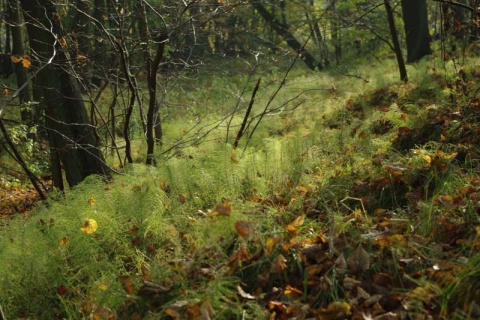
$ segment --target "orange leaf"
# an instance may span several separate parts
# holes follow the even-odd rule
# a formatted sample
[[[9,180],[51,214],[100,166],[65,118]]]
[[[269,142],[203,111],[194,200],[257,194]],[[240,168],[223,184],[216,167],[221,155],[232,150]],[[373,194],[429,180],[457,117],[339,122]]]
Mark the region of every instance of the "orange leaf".
[[[118,279],[123,288],[127,293],[131,295],[134,294],[135,290],[134,282],[133,281],[129,275],[121,275],[117,277],[119,278]]]
[[[242,220],[235,222],[235,229],[238,234],[242,237],[245,238],[249,236],[252,232],[253,228],[253,224],[251,222],[245,221],[240,221]]]
[[[64,237],[60,240],[59,245],[64,247],[68,246],[69,242],[68,238],[66,237]]]
[[[22,61],[22,58],[17,56],[13,56],[13,54],[11,57],[11,61],[14,63],[18,63]]]
[[[22,66],[26,69],[30,68],[31,64],[31,61],[29,57],[28,56],[24,56],[24,58],[22,60]]]

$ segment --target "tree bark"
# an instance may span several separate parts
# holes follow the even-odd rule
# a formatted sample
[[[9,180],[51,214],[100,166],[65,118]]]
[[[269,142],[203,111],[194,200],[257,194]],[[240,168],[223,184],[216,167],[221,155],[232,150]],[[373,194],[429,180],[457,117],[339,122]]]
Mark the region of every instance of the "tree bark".
[[[154,155],[155,140],[154,133],[155,112],[157,108],[157,102],[156,98],[157,90],[157,74],[160,63],[164,53],[165,43],[168,38],[167,33],[163,33],[152,37],[148,28],[148,24],[146,12],[143,2],[141,3],[140,11],[139,28],[143,46],[145,61],[146,59],[147,82],[149,97],[149,104],[147,114],[147,126],[146,130],[147,146],[147,154],[146,165],[154,165],[156,161]],[[150,52],[149,43],[152,39],[156,45],[156,52],[153,58]]]
[[[25,57],[25,51],[23,43],[23,38],[20,17],[20,10],[18,0],[9,0],[7,4],[7,9],[9,21],[8,21],[11,26],[12,42],[12,55],[21,58]],[[14,64],[14,69],[17,81],[18,89],[28,81],[28,75],[27,70],[20,62]],[[32,100],[31,89],[29,84],[20,91],[18,96],[21,105]],[[33,122],[32,112],[26,109],[21,111],[22,120],[31,123]]]
[[[431,37],[429,33],[428,26],[427,7],[426,0],[402,0],[401,2],[407,46],[407,62],[410,63],[418,61],[423,57],[432,53],[430,46],[431,41]]]
[[[317,67],[319,70],[323,69],[322,65],[318,63],[315,59],[309,52],[305,50],[303,46],[295,37],[290,30],[289,26],[279,21],[271,14],[266,9],[261,3],[256,0],[251,0],[250,2],[251,4],[263,18],[267,24],[277,32],[286,42],[301,58],[304,62],[311,70],[315,70]]]
[[[386,8],[388,22],[395,52],[399,69],[401,81],[408,82],[408,77],[405,64],[402,53],[394,20],[393,11],[391,6],[389,0],[384,0],[385,10]]]
[[[66,50],[67,40],[62,35],[61,17],[56,11],[55,5],[49,0],[21,0],[21,4],[25,18],[30,47],[35,54],[35,58],[38,65],[46,65],[37,75],[36,85],[40,86],[46,108],[45,113],[49,144],[51,152],[57,152],[63,166],[68,184],[72,187],[78,184],[89,175],[96,174],[109,177],[109,169],[105,162],[102,154],[97,146],[95,130],[89,123],[88,116],[76,80],[67,70],[72,67],[70,56]],[[54,181],[55,186],[61,188],[61,181]]]

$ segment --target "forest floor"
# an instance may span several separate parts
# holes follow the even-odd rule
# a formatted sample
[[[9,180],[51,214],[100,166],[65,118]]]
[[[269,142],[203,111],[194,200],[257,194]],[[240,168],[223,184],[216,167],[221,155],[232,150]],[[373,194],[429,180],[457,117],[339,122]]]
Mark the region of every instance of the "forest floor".
[[[228,147],[226,152],[201,147],[186,149],[158,170],[135,165],[125,175],[108,184],[91,179],[66,194],[65,199],[50,200],[31,211],[37,199],[33,188],[0,182],[0,210],[8,225],[0,230],[0,248],[9,258],[0,263],[0,274],[10,271],[19,274],[1,277],[0,304],[9,319],[77,318],[90,319],[356,319],[480,319],[480,148],[480,105],[478,68],[455,68],[447,74],[429,66],[425,75],[406,84],[383,85],[345,99],[339,108],[318,116],[319,125],[293,132],[284,129],[296,127],[290,118],[282,118],[276,136],[263,139],[264,149],[241,152]],[[14,213],[22,213],[22,218],[13,218]],[[332,139],[336,149],[328,149]],[[51,306],[38,309],[38,304]]]

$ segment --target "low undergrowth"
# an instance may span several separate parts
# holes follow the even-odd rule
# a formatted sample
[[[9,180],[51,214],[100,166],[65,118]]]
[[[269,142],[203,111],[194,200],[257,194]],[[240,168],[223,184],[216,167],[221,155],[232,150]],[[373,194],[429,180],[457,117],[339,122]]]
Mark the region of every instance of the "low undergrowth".
[[[410,70],[411,83],[402,84],[386,78],[370,84],[359,85],[358,92],[349,92],[352,80],[338,82],[334,90],[324,91],[321,96],[307,96],[303,109],[272,115],[248,146],[236,149],[224,141],[227,128],[220,126],[201,143],[183,147],[167,155],[156,168],[137,164],[127,166],[122,174],[107,182],[92,176],[77,187],[38,205],[36,210],[1,220],[0,235],[0,304],[7,319],[294,319],[474,319],[480,317],[479,294],[480,177],[478,170],[478,76],[473,62],[460,71],[447,64],[443,69],[434,67],[436,62],[425,61]],[[313,86],[315,75],[294,77],[290,86]]]

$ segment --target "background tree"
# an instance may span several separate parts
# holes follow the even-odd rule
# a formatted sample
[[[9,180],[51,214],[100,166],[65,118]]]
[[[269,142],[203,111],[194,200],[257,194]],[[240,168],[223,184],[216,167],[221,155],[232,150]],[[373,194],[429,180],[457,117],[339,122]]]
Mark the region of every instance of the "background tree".
[[[407,62],[414,62],[419,60],[423,57],[432,53],[430,46],[431,38],[429,31],[427,8],[426,0],[401,0],[402,8],[407,48]]]
[[[46,123],[49,145],[52,156],[52,170],[54,186],[63,188],[63,180],[59,169],[62,163],[65,172],[66,178],[70,186],[74,186],[81,182],[87,176],[93,174],[108,176],[109,170],[99,149],[94,128],[90,125],[78,84],[73,76],[67,70],[71,68],[73,63],[67,50],[69,45],[62,31],[61,16],[52,2],[47,0],[22,0],[21,3],[27,25],[30,48],[33,58],[41,69],[38,73],[35,85],[40,86],[46,106]]]

